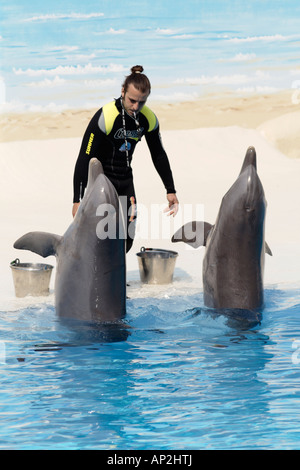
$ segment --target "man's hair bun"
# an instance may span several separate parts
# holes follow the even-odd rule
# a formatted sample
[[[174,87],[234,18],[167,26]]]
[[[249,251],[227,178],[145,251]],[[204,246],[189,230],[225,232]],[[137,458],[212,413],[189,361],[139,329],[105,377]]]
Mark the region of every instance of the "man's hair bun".
[[[133,74],[134,73],[142,73],[144,69],[143,70],[143,66],[139,65],[135,65],[137,66],[133,66],[131,69],[131,73]]]

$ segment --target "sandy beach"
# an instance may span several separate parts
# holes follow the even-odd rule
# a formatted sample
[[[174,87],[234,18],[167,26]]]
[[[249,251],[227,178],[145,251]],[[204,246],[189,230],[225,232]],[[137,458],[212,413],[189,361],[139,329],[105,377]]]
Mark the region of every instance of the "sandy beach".
[[[238,126],[244,128],[257,128],[262,125],[265,138],[275,144],[284,153],[292,157],[300,157],[299,117],[300,107],[298,94],[292,89],[278,93],[270,94],[259,94],[240,95],[233,93],[208,94],[195,101],[168,103],[162,103],[152,102],[150,97],[148,103],[159,118],[161,131],[174,130],[183,130],[213,127],[219,127]],[[0,142],[5,142],[25,140],[47,140],[61,138],[82,137],[89,121],[98,108],[86,110],[68,110],[58,113],[16,113],[0,114]],[[266,126],[267,121],[271,121],[271,125]]]
[[[258,160],[258,172],[264,187],[268,206],[266,226],[266,239],[274,254],[266,259],[265,284],[300,283],[299,261],[300,257],[300,189],[300,105],[293,104],[291,90],[280,94],[244,96],[229,95],[207,96],[196,102],[161,104],[148,102],[149,106],[156,112],[160,122],[163,143],[169,157],[181,206],[176,218],[169,218],[163,212],[166,202],[164,188],[153,166],[147,146],[144,140],[139,144],[134,155],[133,166],[138,203],[152,216],[151,223],[138,228],[137,236],[132,249],[126,257],[130,295],[170,295],[180,288],[202,290],[201,269],[204,247],[193,251],[182,244],[171,245],[170,239],[174,231],[190,218],[189,208],[202,208],[205,221],[214,223],[223,196],[238,175],[248,146],[255,146]],[[16,299],[9,264],[18,256],[22,262],[31,261],[45,262],[55,265],[55,259],[51,257],[46,260],[32,253],[13,250],[13,242],[26,231],[37,230],[63,234],[71,222],[72,192],[73,171],[84,131],[95,110],[67,111],[55,114],[18,114],[0,115],[1,129],[0,157],[1,173],[1,201],[0,212],[2,232],[0,251],[0,272],[1,276],[0,297],[2,310],[15,308],[37,299]],[[140,284],[136,254],[142,246],[175,249],[179,254],[176,265],[174,283],[167,286],[147,287]],[[55,270],[50,283],[53,291]]]

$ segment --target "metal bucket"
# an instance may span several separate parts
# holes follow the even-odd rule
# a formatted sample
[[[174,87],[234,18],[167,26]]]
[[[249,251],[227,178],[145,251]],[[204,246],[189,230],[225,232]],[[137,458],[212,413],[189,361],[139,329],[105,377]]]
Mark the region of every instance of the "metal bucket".
[[[167,284],[172,282],[175,265],[178,254],[177,252],[168,250],[152,248],[144,248],[143,246],[137,254],[141,281],[144,283],[153,284]]]
[[[12,261],[10,265],[12,272],[15,290],[16,297],[25,297],[26,295],[39,296],[44,296],[49,295],[49,287],[51,275],[53,267],[52,265],[35,263],[21,263],[19,259],[15,259],[17,260]]]

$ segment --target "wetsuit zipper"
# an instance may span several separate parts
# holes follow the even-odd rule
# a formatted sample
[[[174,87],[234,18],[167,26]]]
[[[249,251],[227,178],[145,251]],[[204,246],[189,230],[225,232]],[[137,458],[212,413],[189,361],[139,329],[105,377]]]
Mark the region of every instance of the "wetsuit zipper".
[[[115,150],[115,146],[112,144],[113,149],[112,154],[111,163],[111,167],[112,173],[116,176],[115,172],[114,171],[114,162]]]

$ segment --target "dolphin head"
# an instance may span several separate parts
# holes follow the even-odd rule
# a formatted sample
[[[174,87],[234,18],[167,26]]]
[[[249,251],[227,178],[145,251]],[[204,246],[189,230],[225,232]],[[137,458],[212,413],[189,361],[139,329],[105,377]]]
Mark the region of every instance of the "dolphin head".
[[[247,167],[251,165],[256,169],[257,169],[256,158],[256,152],[254,147],[253,146],[249,146],[247,150],[242,166],[240,173],[241,174]]]
[[[96,214],[97,207],[101,204],[107,203],[111,203],[116,200],[115,195],[115,191],[111,184],[108,181],[104,174],[103,168],[101,163],[97,158],[92,158],[89,163],[88,184],[85,192],[84,197],[81,202],[78,210],[76,214],[76,220],[78,223],[78,219],[86,218],[92,222]]]
[[[218,221],[221,218],[226,226],[229,226],[229,230],[241,231],[241,236],[243,231],[247,225],[247,234],[250,226],[252,234],[254,229],[261,229],[265,217],[266,203],[263,187],[257,173],[256,158],[256,153],[254,147],[249,147],[246,153],[241,170],[236,180],[224,196],[222,202],[218,217]]]
[[[91,158],[89,165],[88,184],[85,193],[75,217],[74,222],[74,226],[70,229],[73,230],[79,226],[89,227],[91,232],[98,236],[98,230],[102,231],[100,238],[107,237],[107,225],[111,236],[124,238],[124,220],[122,208],[116,191],[114,187],[105,175],[103,169],[101,162],[95,158]]]

